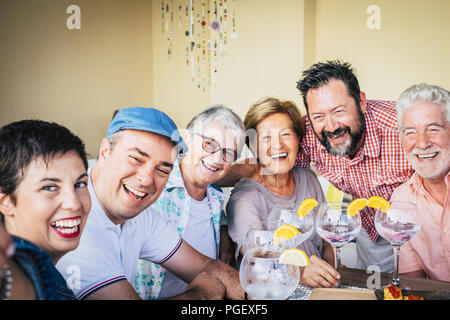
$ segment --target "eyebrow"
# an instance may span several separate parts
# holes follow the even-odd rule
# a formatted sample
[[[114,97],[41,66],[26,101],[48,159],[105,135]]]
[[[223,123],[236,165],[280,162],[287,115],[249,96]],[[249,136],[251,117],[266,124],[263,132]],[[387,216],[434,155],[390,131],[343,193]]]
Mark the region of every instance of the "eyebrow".
[[[437,126],[441,128],[444,128],[444,125],[439,123],[433,122],[434,123],[430,123],[426,125],[427,128],[431,126]],[[418,130],[414,127],[405,127],[401,130]]]
[[[145,152],[136,147],[132,148],[130,148],[127,150],[132,151],[133,151],[138,153],[144,157],[149,158],[151,157]],[[171,168],[173,168],[173,163],[168,162],[164,161],[162,161],[162,165]]]
[[[51,182],[62,182],[62,180],[58,178],[45,177],[38,182],[38,183],[50,181]],[[77,181],[82,179],[83,178],[88,176],[87,173],[84,173],[82,174],[76,179]]]
[[[334,112],[336,109],[341,108],[346,108],[346,106],[344,105],[339,105],[337,106],[330,110],[332,111],[329,112]],[[325,113],[323,112],[315,112],[311,113],[311,115],[317,115]]]
[[[149,155],[145,152],[136,147],[132,148],[130,148],[127,150],[136,152],[145,157],[149,157]]]

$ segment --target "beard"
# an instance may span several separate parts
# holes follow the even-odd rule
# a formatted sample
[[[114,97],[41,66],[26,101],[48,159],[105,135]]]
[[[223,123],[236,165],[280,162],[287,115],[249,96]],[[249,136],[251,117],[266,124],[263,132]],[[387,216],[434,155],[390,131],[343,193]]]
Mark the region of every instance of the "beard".
[[[324,130],[322,132],[322,137],[319,137],[315,131],[313,130],[316,136],[324,147],[326,148],[327,152],[335,156],[347,156],[353,152],[364,135],[366,128],[364,115],[358,106],[358,116],[357,127],[353,130],[347,126],[343,126],[332,132]],[[347,133],[349,134],[349,141],[342,145],[333,147],[329,139],[330,138],[336,138]]]

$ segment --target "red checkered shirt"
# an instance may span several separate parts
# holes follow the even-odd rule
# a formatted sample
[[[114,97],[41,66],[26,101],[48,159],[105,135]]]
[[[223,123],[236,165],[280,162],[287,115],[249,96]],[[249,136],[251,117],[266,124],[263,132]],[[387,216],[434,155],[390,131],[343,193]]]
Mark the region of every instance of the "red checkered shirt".
[[[307,167],[312,161],[318,172],[337,188],[351,195],[355,198],[368,198],[372,196],[380,196],[387,200],[389,200],[394,189],[411,177],[414,171],[408,163],[401,146],[397,124],[395,102],[367,100],[367,110],[365,114],[366,126],[366,131],[364,144],[353,159],[346,156],[334,156],[327,152],[313,132],[309,118],[306,116],[306,133],[301,143],[301,150],[297,157],[296,166]],[[374,225],[374,210],[370,208],[365,208],[361,215],[362,225],[373,242],[379,237]]]

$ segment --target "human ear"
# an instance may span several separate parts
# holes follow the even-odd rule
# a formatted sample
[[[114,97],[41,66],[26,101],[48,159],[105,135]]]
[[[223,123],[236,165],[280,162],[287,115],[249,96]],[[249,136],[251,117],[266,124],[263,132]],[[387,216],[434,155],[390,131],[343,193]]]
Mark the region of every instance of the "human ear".
[[[364,91],[363,93],[361,90],[360,95],[360,106],[362,113],[366,113],[367,107],[366,95]]]
[[[101,142],[99,153],[99,159],[105,160],[109,157],[111,150],[111,144],[109,140],[105,138],[103,138]]]
[[[0,193],[0,211],[3,215],[8,216],[14,216],[13,209],[15,206],[15,204],[10,195],[7,195],[3,193]]]

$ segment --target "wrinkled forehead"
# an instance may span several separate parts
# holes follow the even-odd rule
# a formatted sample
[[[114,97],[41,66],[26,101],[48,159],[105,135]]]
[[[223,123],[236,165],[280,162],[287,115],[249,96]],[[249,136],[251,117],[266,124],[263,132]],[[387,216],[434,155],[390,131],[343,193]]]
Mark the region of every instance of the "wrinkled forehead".
[[[434,103],[417,100],[409,106],[403,110],[401,127],[405,128],[412,127],[412,128],[416,127],[433,125],[434,124],[441,126],[445,128],[449,128],[450,126],[449,116],[446,111],[441,105]]]

